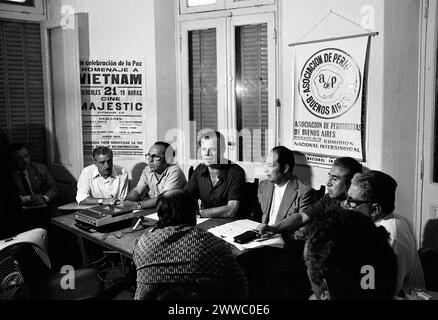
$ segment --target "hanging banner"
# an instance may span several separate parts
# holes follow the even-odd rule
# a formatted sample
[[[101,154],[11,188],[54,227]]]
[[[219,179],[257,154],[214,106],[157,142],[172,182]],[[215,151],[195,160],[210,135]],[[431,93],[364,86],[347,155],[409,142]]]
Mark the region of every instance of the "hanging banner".
[[[294,47],[294,75],[295,79],[294,98],[293,149],[305,154],[308,162],[329,165],[338,157],[351,157],[361,161],[365,161],[363,150],[364,136],[362,112],[364,108],[362,96],[363,79],[367,55],[368,37],[359,37],[335,41],[306,44]]]
[[[143,160],[145,152],[146,124],[144,116],[145,100],[145,63],[143,58],[119,59],[107,59],[91,58],[80,60],[81,103],[84,161],[85,165],[93,163],[92,150],[99,145],[107,146],[112,149],[115,162],[130,160]]]

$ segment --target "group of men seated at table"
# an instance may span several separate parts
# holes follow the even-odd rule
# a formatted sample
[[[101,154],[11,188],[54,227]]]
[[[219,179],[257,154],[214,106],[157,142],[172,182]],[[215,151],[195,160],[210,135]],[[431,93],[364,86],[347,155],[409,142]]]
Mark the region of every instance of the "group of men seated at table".
[[[318,199],[314,190],[296,177],[293,172],[295,163],[293,152],[282,145],[271,149],[265,160],[266,180],[260,182],[258,189],[258,202],[255,208],[261,218],[258,231],[263,238],[279,232],[295,251],[294,256],[307,272],[304,276],[318,299],[390,299],[395,296],[404,297],[413,289],[424,289],[424,278],[413,235],[406,221],[394,211],[395,195],[397,184],[393,178],[383,172],[363,169],[356,160],[346,157],[337,158],[330,169],[326,194]],[[97,147],[93,152],[94,164],[84,168],[78,180],[76,200],[80,204],[119,204],[135,209],[156,207],[159,219],[156,227],[147,231],[134,242],[133,256],[137,271],[137,299],[165,297],[206,298],[229,297],[225,288],[232,286],[235,298],[248,298],[247,280],[226,243],[222,240],[196,227],[196,216],[222,218],[249,218],[248,208],[253,208],[245,197],[245,172],[240,166],[224,158],[225,140],[221,133],[212,131],[202,134],[199,144],[202,161],[187,180],[181,169],[173,163],[174,151],[168,143],[158,142],[151,146],[146,157],[147,164],[134,188],[130,191],[127,171],[113,163],[113,153],[108,147]],[[56,193],[56,188],[40,190],[33,182],[34,169],[27,159],[26,149],[16,150],[17,162],[15,179],[20,188],[23,205],[32,200],[42,204],[48,204]],[[33,189],[29,195],[25,184],[26,170]],[[289,245],[282,251],[286,256]],[[297,281],[292,276],[288,281]]]

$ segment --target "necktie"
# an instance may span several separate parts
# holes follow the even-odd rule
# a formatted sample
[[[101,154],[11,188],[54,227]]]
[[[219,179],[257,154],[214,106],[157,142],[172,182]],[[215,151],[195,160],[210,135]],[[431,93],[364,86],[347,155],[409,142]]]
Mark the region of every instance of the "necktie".
[[[31,191],[28,181],[26,178],[26,176],[24,172],[21,172],[20,174],[24,191],[25,193],[25,195],[30,195],[32,194]]]

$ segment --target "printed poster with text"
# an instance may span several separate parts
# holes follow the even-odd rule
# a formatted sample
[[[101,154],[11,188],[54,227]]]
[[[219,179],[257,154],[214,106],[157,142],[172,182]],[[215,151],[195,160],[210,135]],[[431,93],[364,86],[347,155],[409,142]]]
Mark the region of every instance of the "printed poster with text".
[[[134,160],[143,159],[145,153],[144,144],[146,139],[144,114],[145,102],[145,65],[144,58],[112,59],[89,58],[80,60],[81,101],[84,160],[85,165],[93,164],[92,151],[98,145],[108,146],[112,149],[115,162],[127,160]]]
[[[293,146],[295,150],[305,154],[308,162],[329,165],[338,157],[351,157],[364,162],[363,145],[363,131],[362,115],[363,111],[362,90],[368,42],[368,37],[361,37],[329,42],[324,42],[302,45],[294,47],[295,75],[294,101]]]

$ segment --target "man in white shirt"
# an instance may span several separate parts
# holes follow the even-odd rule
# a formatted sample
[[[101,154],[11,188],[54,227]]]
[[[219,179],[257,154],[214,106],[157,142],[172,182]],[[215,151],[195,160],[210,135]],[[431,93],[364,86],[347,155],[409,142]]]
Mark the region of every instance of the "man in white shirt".
[[[113,153],[108,147],[98,146],[93,151],[93,158],[95,163],[83,169],[77,183],[77,192],[76,199],[79,204],[94,204],[113,205],[118,201],[124,200],[127,196],[129,184],[128,175],[127,171],[125,169],[113,164]]]
[[[390,244],[394,251],[397,257],[398,266],[397,281],[397,295],[400,296],[411,294],[411,289],[425,289],[425,284],[423,272],[414,237],[407,223],[404,218],[394,212],[395,195],[397,184],[393,178],[386,174],[379,171],[369,170],[363,173],[358,173],[354,175],[348,193],[347,199],[344,204],[345,208],[359,212],[368,216],[372,219],[377,226],[384,226],[390,235]]]
[[[130,191],[126,198],[125,204],[131,204],[136,201],[138,201],[136,205],[137,209],[148,208],[155,208],[157,197],[165,191],[173,189],[182,189],[185,185],[187,181],[183,172],[177,165],[173,164],[174,151],[169,143],[158,141],[151,146],[147,155],[146,154],[147,165],[143,171],[136,187]]]

